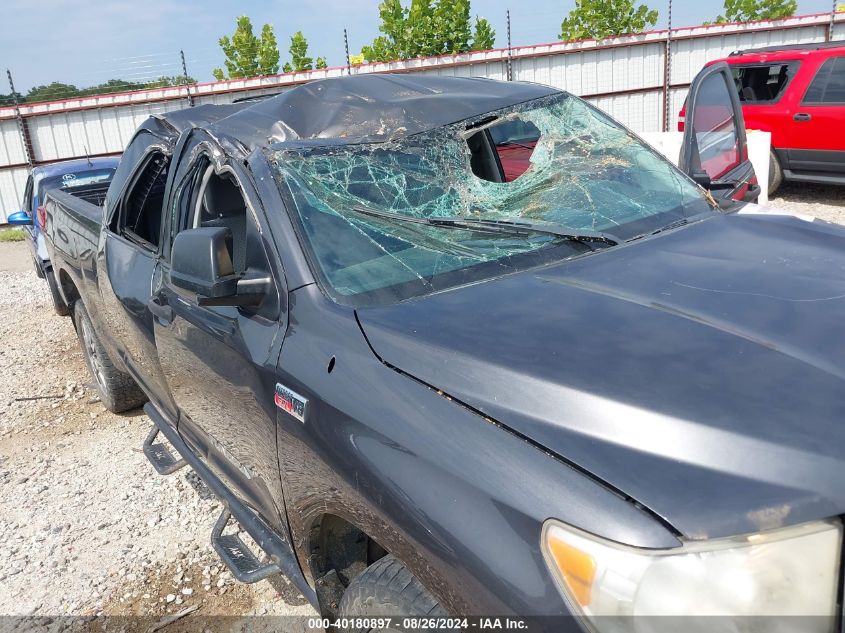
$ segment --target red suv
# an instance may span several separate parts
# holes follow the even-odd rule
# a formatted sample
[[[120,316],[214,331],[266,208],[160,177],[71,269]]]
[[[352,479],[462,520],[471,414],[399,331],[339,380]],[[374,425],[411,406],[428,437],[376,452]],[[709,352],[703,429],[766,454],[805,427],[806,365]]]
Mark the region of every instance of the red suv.
[[[730,66],[740,99],[746,128],[772,132],[772,151],[769,175],[769,192],[775,191],[784,180],[820,183],[845,184],[845,40],[825,43],[775,46],[733,52],[728,58],[711,62],[724,61]],[[685,110],[681,110],[678,129],[683,131]]]

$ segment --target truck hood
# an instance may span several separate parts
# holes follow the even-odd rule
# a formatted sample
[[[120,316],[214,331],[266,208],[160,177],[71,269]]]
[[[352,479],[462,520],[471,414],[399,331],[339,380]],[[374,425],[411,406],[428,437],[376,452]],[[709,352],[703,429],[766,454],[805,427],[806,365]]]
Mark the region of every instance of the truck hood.
[[[359,310],[359,322],[375,353],[388,364],[436,388],[538,444],[641,503],[691,540],[736,535],[845,513],[845,229],[826,223],[772,215],[725,215],[583,257],[390,306]]]

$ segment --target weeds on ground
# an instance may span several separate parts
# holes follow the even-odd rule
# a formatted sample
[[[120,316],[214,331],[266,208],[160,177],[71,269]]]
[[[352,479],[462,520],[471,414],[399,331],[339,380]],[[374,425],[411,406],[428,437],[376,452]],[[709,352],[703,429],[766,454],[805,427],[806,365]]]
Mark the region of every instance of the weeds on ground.
[[[25,236],[25,231],[21,228],[13,228],[9,229],[0,229],[0,242],[14,242],[23,241]]]

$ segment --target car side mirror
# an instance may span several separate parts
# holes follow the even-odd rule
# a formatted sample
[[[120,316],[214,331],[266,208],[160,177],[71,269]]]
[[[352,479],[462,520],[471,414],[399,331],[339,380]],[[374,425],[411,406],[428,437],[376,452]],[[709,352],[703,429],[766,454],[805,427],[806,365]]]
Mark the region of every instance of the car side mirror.
[[[8,224],[12,225],[29,226],[33,225],[33,220],[31,216],[25,211],[19,211],[9,215],[6,220]]]
[[[232,262],[232,231],[227,227],[203,227],[181,231],[174,240],[172,251],[170,278],[173,286],[196,294],[198,306],[254,306],[260,304],[271,283],[270,278],[236,274]]]

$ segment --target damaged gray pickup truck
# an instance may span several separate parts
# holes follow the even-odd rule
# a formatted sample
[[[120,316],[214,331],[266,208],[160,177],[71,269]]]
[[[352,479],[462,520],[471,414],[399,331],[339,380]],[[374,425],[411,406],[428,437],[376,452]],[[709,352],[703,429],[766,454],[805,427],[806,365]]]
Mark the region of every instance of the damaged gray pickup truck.
[[[749,204],[758,188],[746,156],[744,128],[730,74],[717,64],[695,80],[687,106],[687,131],[680,171],[613,120],[577,97],[540,85],[442,77],[366,76],[317,81],[256,103],[198,107],[152,118],[141,127],[122,158],[103,210],[60,194],[48,198],[46,232],[51,259],[105,404],[116,411],[142,404],[154,423],[144,451],[163,475],[189,465],[225,503],[211,541],[237,578],[250,583],[281,573],[291,580],[330,623],[350,630],[466,627],[463,616],[532,616],[532,627],[561,631],[561,619],[596,630],[649,629],[648,615],[684,616],[674,631],[713,625],[699,616],[721,615],[739,631],[771,631],[789,621],[764,616],[801,616],[801,630],[833,630],[842,611],[842,518],[845,495],[845,228],[767,212]],[[231,529],[236,521],[260,547],[252,552]]]

